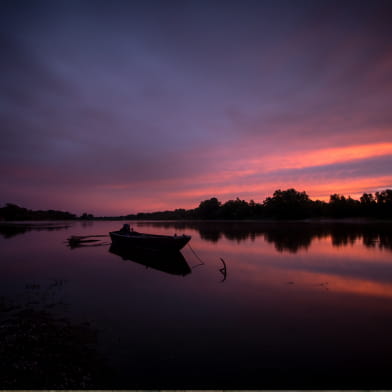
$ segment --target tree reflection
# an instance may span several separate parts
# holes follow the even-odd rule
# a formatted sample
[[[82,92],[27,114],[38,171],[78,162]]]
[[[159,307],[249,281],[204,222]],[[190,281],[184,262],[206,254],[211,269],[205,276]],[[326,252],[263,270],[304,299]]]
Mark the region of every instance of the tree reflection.
[[[216,243],[223,239],[239,242],[246,241],[254,241],[259,237],[274,245],[279,252],[285,252],[295,253],[299,251],[308,249],[313,241],[317,239],[330,238],[333,246],[338,247],[350,246],[358,241],[362,241],[363,245],[369,248],[377,248],[392,251],[392,224],[387,222],[264,222],[246,222],[242,221],[232,222],[215,222],[139,222],[139,225],[159,227],[172,228],[178,231],[192,229],[199,232],[200,237],[204,240]]]
[[[264,239],[268,242],[274,244],[276,249],[281,252],[286,251],[292,253],[296,253],[298,250],[303,249],[305,250],[309,248],[313,238],[311,233],[307,230],[292,230],[292,227],[286,226],[284,227],[276,227],[272,228],[264,233]]]
[[[41,230],[49,231],[66,229],[70,227],[70,224],[47,223],[12,223],[7,222],[3,223],[0,223],[0,235],[6,238],[10,238],[20,234],[24,234],[30,231],[43,231]]]

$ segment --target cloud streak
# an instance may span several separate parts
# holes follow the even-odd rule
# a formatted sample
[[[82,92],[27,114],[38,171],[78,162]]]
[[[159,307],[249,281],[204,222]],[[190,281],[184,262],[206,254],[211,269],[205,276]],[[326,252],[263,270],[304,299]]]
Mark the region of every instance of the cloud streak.
[[[250,1],[245,4],[238,2],[170,2],[166,4],[127,2],[70,2],[55,5],[47,1],[7,3],[0,17],[0,40],[3,52],[0,68],[1,202],[17,202],[31,208],[61,208],[78,212],[90,208],[94,214],[119,213],[196,206],[201,199],[214,196],[251,198],[260,201],[278,188],[297,187],[323,199],[338,191],[354,194],[364,191],[374,191],[391,184],[392,118],[389,104],[392,100],[392,49],[390,41],[392,30],[388,18],[390,3],[321,2],[317,5],[303,1],[294,5],[287,1],[269,2]]]

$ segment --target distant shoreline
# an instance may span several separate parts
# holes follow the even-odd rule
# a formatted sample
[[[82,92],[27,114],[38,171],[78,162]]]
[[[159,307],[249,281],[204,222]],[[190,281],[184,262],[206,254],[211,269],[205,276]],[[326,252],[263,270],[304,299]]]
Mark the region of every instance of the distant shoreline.
[[[109,221],[117,222],[119,221],[142,222],[157,222],[202,223],[283,223],[351,223],[392,223],[392,219],[388,218],[383,219],[379,218],[364,217],[362,218],[324,218],[290,219],[208,219],[137,219],[96,217],[88,220],[78,218],[74,219],[58,220],[54,219],[50,220],[46,219],[38,220],[0,220],[0,225],[3,226],[21,225],[30,226],[57,226],[59,222],[64,224],[76,222],[86,222]]]
[[[200,202],[198,207],[191,209],[184,209],[180,208],[172,210],[149,212],[116,216],[98,216],[85,212],[80,216],[66,211],[52,210],[31,210],[8,202],[4,207],[0,208],[0,221],[66,220],[81,220],[85,221],[100,220],[115,220],[122,221],[126,220],[187,221],[205,221],[209,220],[218,221],[226,221],[230,220],[241,221],[249,220],[256,221],[319,221],[326,220],[330,221],[353,220],[376,220],[392,219],[392,188],[373,194],[364,192],[359,201],[339,194],[331,194],[329,203],[318,200],[312,201],[305,192],[299,192],[292,188],[283,191],[279,189],[275,191],[272,197],[267,197],[261,204],[252,200],[248,202],[237,197],[235,200],[229,200],[223,203],[214,197]]]

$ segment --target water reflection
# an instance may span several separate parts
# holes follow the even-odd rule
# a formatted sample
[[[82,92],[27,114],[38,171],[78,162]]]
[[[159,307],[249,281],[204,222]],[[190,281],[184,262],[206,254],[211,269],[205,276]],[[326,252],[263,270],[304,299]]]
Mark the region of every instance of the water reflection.
[[[197,231],[201,239],[213,243],[217,243],[223,239],[227,239],[239,243],[250,240],[254,241],[258,238],[262,238],[269,243],[274,244],[276,251],[295,253],[301,250],[307,250],[315,239],[330,238],[333,246],[338,247],[352,245],[357,241],[362,241],[363,245],[368,248],[392,250],[392,224],[387,222],[356,222],[352,223],[342,222],[233,222],[206,222],[164,221],[160,222],[138,221],[137,227],[148,227],[166,229],[174,229],[179,232],[183,232],[189,229]],[[43,230],[50,231],[68,229],[72,224],[52,223],[1,223],[0,228],[0,234],[5,238],[9,238],[32,231],[39,231]],[[104,241],[98,241],[97,237],[106,237],[107,234],[85,236],[76,243],[71,236],[68,240],[68,245],[73,248],[93,245],[97,246],[109,244]],[[94,223],[89,221],[85,227],[86,222],[82,222],[83,227],[87,228]]]
[[[353,223],[339,222],[330,223],[326,222],[315,223],[305,222],[267,222],[269,223],[261,222],[139,222],[140,226],[162,227],[166,229],[173,228],[179,231],[189,229],[197,230],[203,240],[215,243],[225,238],[231,241],[241,242],[248,240],[254,241],[258,237],[262,237],[268,242],[274,244],[275,248],[280,252],[286,251],[294,254],[300,250],[307,250],[315,239],[330,238],[334,247],[351,245],[360,240],[366,247],[392,250],[392,224],[387,222],[358,222]]]
[[[184,276],[191,273],[191,269],[185,259],[181,252],[164,252],[160,251],[126,248],[120,247],[113,244],[110,247],[109,252],[121,257],[124,260],[129,260],[160,271],[175,275],[180,275]]]
[[[109,237],[108,235],[89,235],[87,236],[72,236],[68,238],[67,237],[66,243],[69,248],[72,249],[87,247],[105,246],[106,245],[110,244],[111,243],[107,241]]]
[[[6,363],[0,373],[1,382],[13,372],[12,363],[30,367],[43,377],[50,372],[51,353],[44,352],[46,360],[36,359],[37,348],[28,345],[36,338],[41,346],[54,340],[53,349],[61,351],[60,341],[65,341],[64,350],[72,350],[74,358],[58,355],[65,365],[80,367],[80,374],[88,375],[91,368],[100,369],[94,358],[101,355],[115,373],[111,380],[98,383],[101,372],[92,374],[89,380],[75,379],[72,370],[60,376],[55,368],[53,373],[61,383],[35,384],[29,379],[23,384],[10,378],[3,385],[18,389],[84,387],[104,389],[168,389],[173,390],[194,389],[350,389],[390,387],[392,308],[392,276],[390,223],[349,224],[345,223],[185,222],[131,222],[137,230],[160,234],[184,233],[192,235],[191,246],[187,246],[173,259],[164,259],[117,250],[109,245],[96,246],[100,241],[108,243],[107,233],[117,227],[118,222],[94,222],[90,227],[74,221],[70,231],[31,231],[15,238],[0,239],[2,261],[0,265],[0,355]],[[73,344],[82,331],[67,328],[88,320],[93,330],[82,332],[89,342],[91,332],[98,331],[98,339],[90,345],[98,351],[90,353],[82,342],[73,351]],[[30,313],[22,313],[21,302],[36,311],[43,310],[52,313],[49,319]],[[71,236],[79,237],[82,246],[71,251],[63,242]],[[44,334],[46,324],[57,324],[52,334]],[[10,345],[9,337],[15,338],[15,346]],[[172,269],[178,257],[180,267]],[[67,325],[57,321],[60,317],[67,321]],[[75,382],[64,383],[66,376]],[[20,290],[28,297],[20,299]],[[30,351],[24,357],[23,346]],[[25,331],[33,338],[26,340]],[[187,274],[184,280],[177,275]]]
[[[66,229],[70,227],[70,224],[52,223],[0,223],[0,235],[6,238],[10,238],[20,234],[24,234],[30,231],[50,231]]]

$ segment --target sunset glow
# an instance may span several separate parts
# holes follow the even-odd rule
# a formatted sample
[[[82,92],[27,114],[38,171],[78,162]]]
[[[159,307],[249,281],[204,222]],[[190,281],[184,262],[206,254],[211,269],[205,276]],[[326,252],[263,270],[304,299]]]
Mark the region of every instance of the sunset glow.
[[[249,161],[249,165],[252,166],[264,165],[266,160],[267,160],[269,166],[264,170],[269,171],[275,171],[281,169],[298,169],[343,163],[347,162],[392,155],[392,143],[376,143],[378,144],[355,145],[344,147],[340,147],[320,149],[309,151],[302,151],[290,153],[284,156],[279,156],[273,155],[269,157],[268,155],[262,160]]]
[[[61,209],[79,214],[85,211],[98,215],[118,215],[146,211],[197,207],[202,200],[217,196],[221,201],[237,198],[261,202],[276,190],[292,188],[307,192],[312,199],[328,200],[334,192],[357,198],[365,192],[371,193],[392,187],[392,140],[391,27],[387,3],[297,4],[274,2],[230,2],[226,4],[192,2],[148,5],[118,1],[115,6],[109,2],[55,3],[40,1],[24,4],[23,11],[10,1],[2,10],[0,34],[3,50],[0,81],[1,127],[0,203],[14,203],[33,209]]]
[[[197,247],[200,252],[220,252],[216,256],[217,260],[220,255],[231,261],[235,276],[240,280],[242,275],[251,276],[253,284],[276,289],[280,287],[282,290],[287,288],[287,282],[293,282],[293,292],[299,291],[312,292],[316,294],[325,293],[325,295],[338,294],[349,294],[358,296],[392,298],[392,285],[389,281],[387,276],[383,277],[382,273],[376,274],[372,278],[366,275],[375,268],[382,270],[389,271],[391,252],[365,248],[360,238],[353,243],[342,247],[333,246],[333,241],[330,234],[310,242],[310,247],[299,249],[296,254],[285,251],[277,253],[274,244],[266,242],[264,235],[258,235],[254,242],[249,241],[241,242],[241,247],[235,247],[230,240],[223,238],[219,239],[219,244],[198,241]],[[368,261],[374,259],[376,253],[377,265]],[[262,265],[263,274],[258,273]]]

